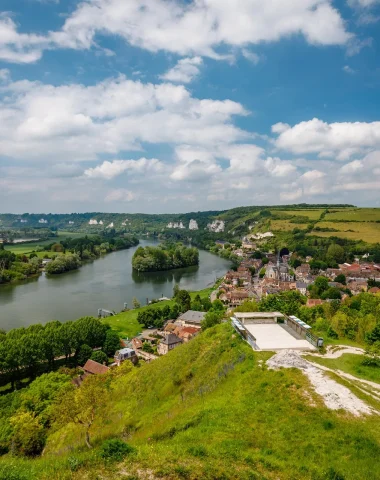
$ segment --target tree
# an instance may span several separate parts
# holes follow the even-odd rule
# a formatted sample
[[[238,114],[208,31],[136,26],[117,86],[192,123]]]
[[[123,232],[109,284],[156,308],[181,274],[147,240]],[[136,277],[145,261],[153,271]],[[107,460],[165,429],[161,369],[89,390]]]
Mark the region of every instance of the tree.
[[[31,412],[18,412],[15,416],[11,417],[10,422],[13,428],[12,445],[13,454],[33,457],[39,455],[42,451],[45,441],[45,436],[44,429],[38,419]]]
[[[212,301],[212,306],[211,310],[214,311],[224,312],[224,306],[221,300],[218,299],[213,302]]]
[[[82,366],[84,365],[91,356],[93,352],[93,351],[91,347],[85,344],[82,344],[79,349],[78,351],[77,358],[77,363]]]
[[[380,342],[380,324],[379,322],[371,332],[367,334],[366,339],[367,342],[371,345],[377,342]]]
[[[214,326],[221,323],[221,321],[223,317],[223,312],[221,311],[210,311],[208,312],[207,312],[204,318],[201,322],[202,331],[203,330],[205,330]]]
[[[173,297],[176,298],[180,289],[178,284],[175,284],[173,288]]]
[[[259,275],[259,277],[262,278],[265,276],[266,270],[264,267],[260,270]]]
[[[108,356],[102,351],[98,351],[100,350],[92,352],[90,359],[101,364],[107,365],[108,363]]]
[[[344,285],[346,285],[346,276],[344,274],[340,274],[335,277],[334,282],[340,283]]]
[[[111,329],[107,331],[105,339],[102,350],[109,357],[114,355],[116,351],[120,348],[120,340],[119,336],[115,331]]]
[[[310,297],[313,298],[320,298],[323,293],[330,288],[328,284],[329,282],[327,277],[322,276],[318,276],[315,280],[313,285],[309,286]]]
[[[331,287],[322,293],[321,298],[324,299],[341,299],[341,293],[339,289],[335,287]]]
[[[179,305],[180,305],[181,311],[185,311],[190,310],[191,306],[191,298],[189,292],[186,290],[179,290],[178,295],[177,293],[176,299]]]
[[[55,405],[54,416],[58,424],[64,425],[70,422],[77,424],[83,427],[85,431],[85,441],[88,448],[92,448],[90,436],[91,428],[93,424],[96,420],[102,420],[107,411],[104,406],[109,398],[108,380],[107,375],[94,375],[86,378],[83,382],[80,388],[76,388],[71,384],[62,392]]]
[[[345,253],[344,248],[337,244],[331,244],[328,248],[326,256],[326,258],[329,262],[336,263],[343,263],[345,259]]]
[[[144,342],[142,348],[143,351],[148,353],[152,353],[154,352],[153,348],[150,343],[146,342]]]
[[[57,372],[52,372],[42,375],[33,381],[28,388],[22,390],[21,397],[21,407],[33,415],[38,417],[40,423],[44,426],[48,426],[50,422],[51,406],[53,402],[58,396],[63,388],[68,385],[71,379],[69,375],[64,374]]]
[[[133,307],[136,309],[141,307],[141,305],[137,298],[135,296],[132,301]]]
[[[293,259],[289,262],[291,266],[295,269],[300,266],[302,265],[302,263],[300,259],[296,258],[294,259]]]

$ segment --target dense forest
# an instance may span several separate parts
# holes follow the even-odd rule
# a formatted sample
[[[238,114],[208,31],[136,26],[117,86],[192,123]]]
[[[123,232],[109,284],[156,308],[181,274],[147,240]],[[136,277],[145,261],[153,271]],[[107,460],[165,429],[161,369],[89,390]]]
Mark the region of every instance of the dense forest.
[[[156,247],[139,247],[134,254],[132,261],[132,265],[135,270],[143,272],[168,270],[172,269],[198,265],[199,261],[199,253],[197,249],[193,247],[187,247],[180,243],[164,243]]]
[[[17,255],[10,251],[4,250],[0,244],[0,284],[5,283],[22,280],[39,273],[41,260],[37,257],[28,258],[24,255]]]

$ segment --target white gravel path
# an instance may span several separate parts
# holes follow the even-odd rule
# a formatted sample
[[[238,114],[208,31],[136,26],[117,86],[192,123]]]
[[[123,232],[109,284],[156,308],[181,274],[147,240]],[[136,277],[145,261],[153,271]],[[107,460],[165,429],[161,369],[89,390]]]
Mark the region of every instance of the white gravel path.
[[[287,368],[296,368],[301,369],[304,374],[307,375],[317,394],[321,395],[324,402],[327,407],[333,410],[343,409],[356,416],[375,413],[374,410],[363,401],[357,397],[346,387],[338,383],[323,373],[323,369],[316,364],[313,364],[301,357],[299,353],[293,350],[282,350],[277,353],[267,361],[268,368],[277,369],[282,367]]]
[[[365,353],[365,351],[361,348],[342,345],[329,345],[325,354],[313,353],[313,355],[329,359],[333,359],[341,357],[345,353],[361,355]]]

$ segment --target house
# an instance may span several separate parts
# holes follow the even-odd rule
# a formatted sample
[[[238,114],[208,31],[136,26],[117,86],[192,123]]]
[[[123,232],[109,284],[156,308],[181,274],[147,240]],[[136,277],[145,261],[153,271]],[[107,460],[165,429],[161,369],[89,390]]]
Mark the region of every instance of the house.
[[[295,271],[296,273],[296,277],[298,278],[302,278],[308,276],[310,273],[310,269],[311,271],[310,265],[306,263],[305,263],[303,264],[302,264],[298,267],[297,267]]]
[[[168,322],[170,323],[167,323],[163,330],[165,334],[172,333],[175,331],[178,326],[179,325],[176,325],[172,322]]]
[[[242,248],[248,250],[255,250],[256,248],[256,244],[253,243],[248,241],[243,241],[242,244]]]
[[[175,329],[174,334],[178,336],[185,344],[195,336],[200,333],[200,329],[196,327],[181,327],[177,326],[176,331]]]
[[[118,350],[115,354],[114,358],[115,362],[119,367],[121,363],[126,360],[130,360],[133,363],[137,363],[137,356],[135,350],[128,348],[125,348]]]
[[[296,288],[302,295],[306,295],[307,291],[307,287],[308,287],[307,283],[301,281],[297,281],[296,284]]]
[[[178,317],[177,322],[181,324],[183,326],[194,326],[200,328],[201,328],[201,323],[204,318],[206,314],[205,312],[194,311],[192,310],[188,310],[188,311],[184,313]]]
[[[181,344],[182,344],[182,340],[176,335],[172,333],[170,333],[164,337],[160,342],[157,347],[157,351],[160,355],[164,355],[168,353],[171,349],[172,350]]]
[[[132,346],[135,351],[141,349],[143,345],[142,340],[136,337],[132,339]]]
[[[320,299],[310,299],[310,298],[307,300],[306,307],[313,307],[321,305],[325,302],[324,301]]]
[[[90,359],[89,358],[83,367],[85,374],[93,374],[91,375],[103,374],[107,373],[109,371],[109,367],[108,367]]]

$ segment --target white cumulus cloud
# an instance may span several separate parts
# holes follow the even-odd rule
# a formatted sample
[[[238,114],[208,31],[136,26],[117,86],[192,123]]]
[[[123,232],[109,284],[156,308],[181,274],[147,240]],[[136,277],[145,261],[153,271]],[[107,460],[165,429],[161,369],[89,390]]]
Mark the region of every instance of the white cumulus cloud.
[[[345,23],[339,11],[333,7],[331,0],[292,0],[291,4],[282,0],[234,0],[224,1],[208,0],[185,2],[178,0],[88,0],[79,3],[77,7],[68,17],[60,29],[43,34],[21,33],[10,16],[4,15],[0,22],[0,58],[9,62],[30,63],[39,59],[44,50],[57,48],[86,49],[99,46],[96,40],[97,34],[116,36],[120,37],[130,44],[153,52],[164,51],[175,53],[182,56],[207,56],[215,58],[226,58],[217,51],[222,46],[246,48],[264,42],[275,42],[293,35],[302,35],[310,45],[346,45],[354,36],[346,30]]]
[[[190,83],[193,79],[199,75],[200,71],[200,66],[202,65],[203,61],[201,57],[193,57],[191,58],[186,58],[180,59],[176,65],[164,74],[159,77],[165,80],[172,82],[185,83]]]

